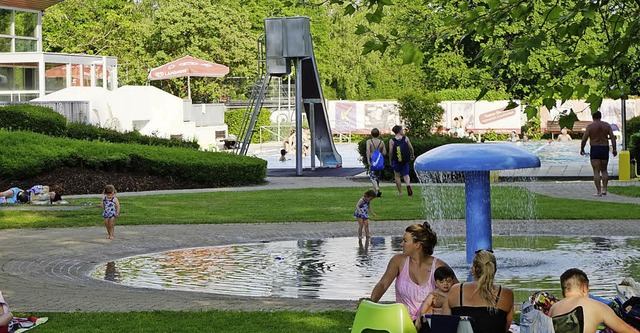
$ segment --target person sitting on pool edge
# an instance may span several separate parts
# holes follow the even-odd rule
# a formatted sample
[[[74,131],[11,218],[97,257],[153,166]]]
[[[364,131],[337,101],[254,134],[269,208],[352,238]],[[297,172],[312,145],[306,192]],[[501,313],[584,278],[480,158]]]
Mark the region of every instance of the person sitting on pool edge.
[[[553,305],[548,313],[552,318],[555,333],[589,333],[596,332],[598,326],[602,323],[610,329],[618,333],[637,333],[638,331],[619,318],[611,308],[605,304],[596,300],[589,298],[589,281],[586,274],[582,270],[575,268],[571,268],[563,273],[560,278],[562,293],[564,298]]]

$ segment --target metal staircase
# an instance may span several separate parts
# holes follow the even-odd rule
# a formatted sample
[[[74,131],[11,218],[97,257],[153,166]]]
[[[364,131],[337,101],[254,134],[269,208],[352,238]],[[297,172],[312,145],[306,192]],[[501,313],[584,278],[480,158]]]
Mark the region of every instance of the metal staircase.
[[[251,89],[250,100],[245,112],[240,128],[239,133],[238,142],[235,149],[235,154],[246,155],[254,133],[256,124],[260,114],[266,93],[268,89],[271,78],[271,75],[266,72],[265,34],[263,34],[258,39],[258,75],[256,81]]]

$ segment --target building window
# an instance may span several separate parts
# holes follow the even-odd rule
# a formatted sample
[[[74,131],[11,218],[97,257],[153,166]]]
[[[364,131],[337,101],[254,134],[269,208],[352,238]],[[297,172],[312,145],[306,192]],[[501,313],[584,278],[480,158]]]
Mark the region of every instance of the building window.
[[[16,51],[14,52],[36,52],[37,50],[37,41],[35,40],[29,40],[16,38],[15,43],[15,47]]]
[[[38,28],[39,13],[37,12],[12,10],[4,8],[0,8],[0,52],[37,52],[38,48]]]
[[[0,52],[11,52],[11,43],[12,39],[8,38],[0,37]]]
[[[31,12],[15,11],[15,31],[14,35],[24,37],[36,37],[36,32],[38,17],[36,13]]]
[[[11,35],[11,24],[13,20],[12,19],[12,11],[7,9],[4,9],[0,8],[0,35]]]

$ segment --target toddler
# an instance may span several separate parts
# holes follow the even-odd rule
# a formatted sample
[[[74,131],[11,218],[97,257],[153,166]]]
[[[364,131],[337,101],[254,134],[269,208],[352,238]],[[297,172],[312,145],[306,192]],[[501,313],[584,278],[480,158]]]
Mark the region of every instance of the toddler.
[[[434,276],[436,288],[433,292],[432,291],[423,303],[420,310],[420,315],[429,314],[442,314],[442,307],[447,298],[448,293],[456,280],[456,276],[453,270],[447,266],[442,266],[435,269]]]
[[[372,190],[367,190],[362,198],[360,198],[356,206],[356,210],[353,215],[356,217],[359,224],[358,231],[358,235],[359,239],[363,239],[362,238],[363,227],[367,238],[371,237],[369,230],[369,215],[370,213],[373,217],[378,216],[371,210],[370,203],[376,196],[376,191]]]
[[[108,234],[107,239],[114,239],[114,232],[115,222],[116,218],[120,216],[120,205],[118,199],[115,195],[116,195],[116,191],[114,185],[107,185],[103,191],[104,196],[101,202],[98,206],[99,208],[103,208],[102,216],[104,220],[104,224],[107,230]]]

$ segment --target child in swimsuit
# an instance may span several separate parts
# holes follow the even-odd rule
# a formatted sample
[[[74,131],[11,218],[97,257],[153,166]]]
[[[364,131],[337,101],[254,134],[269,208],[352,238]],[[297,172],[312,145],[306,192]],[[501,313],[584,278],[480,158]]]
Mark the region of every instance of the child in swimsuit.
[[[363,228],[364,228],[367,239],[371,237],[369,230],[369,213],[373,216],[378,216],[370,209],[370,203],[376,196],[376,192],[373,190],[367,190],[362,198],[360,198],[356,206],[356,210],[353,215],[356,217],[359,224],[358,231],[358,236],[361,240],[362,236]]]
[[[101,202],[98,206],[99,208],[103,208],[102,216],[104,220],[104,224],[107,230],[108,234],[107,239],[114,239],[114,234],[115,222],[116,218],[120,216],[120,204],[117,197],[115,196],[116,192],[114,185],[107,185],[105,188],[103,193],[104,195]]]

